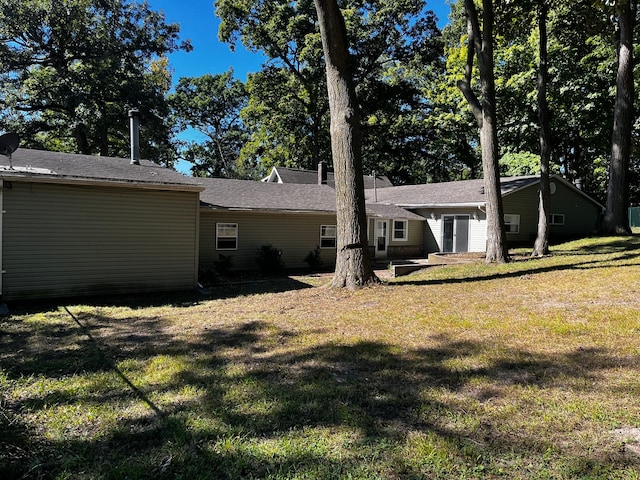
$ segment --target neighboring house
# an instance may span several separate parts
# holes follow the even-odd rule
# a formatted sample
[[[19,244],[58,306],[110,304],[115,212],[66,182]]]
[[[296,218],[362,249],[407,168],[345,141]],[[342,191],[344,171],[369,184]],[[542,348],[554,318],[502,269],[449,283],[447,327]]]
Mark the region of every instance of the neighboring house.
[[[202,189],[195,180],[146,160],[134,165],[127,159],[58,153],[24,149],[19,149],[13,154],[11,167],[8,158],[0,157],[0,258],[1,264],[0,291],[4,300],[122,292],[192,289],[197,285],[199,209],[199,193]]]
[[[335,181],[334,174],[328,171],[325,163],[320,161],[317,171],[312,170],[296,169],[284,167],[273,167],[270,174],[266,177],[261,182],[287,184],[327,184],[335,189]],[[365,189],[382,188],[392,187],[393,185],[389,179],[385,176],[379,176],[365,175],[363,178]]]
[[[222,255],[232,257],[233,268],[243,270],[256,269],[256,252],[260,246],[269,244],[281,251],[284,264],[288,268],[303,268],[308,266],[303,260],[309,252],[320,246],[322,262],[326,265],[334,265],[336,255],[336,217],[335,190],[328,185],[262,182],[243,180],[215,179],[200,179],[206,188],[201,196],[200,247],[200,265],[212,265]],[[424,218],[394,205],[366,205],[369,228],[368,236],[370,247],[376,258],[389,258],[401,256],[424,256]]]
[[[404,208],[426,218],[426,229],[424,235],[426,252],[484,252],[486,245],[486,221],[484,187],[483,179],[392,187],[366,192],[367,201],[372,203],[375,195],[377,204],[389,204]],[[603,206],[570,183],[554,174],[551,178],[551,238],[572,238],[590,235],[596,230]],[[539,176],[501,178],[501,185],[508,244],[532,244],[537,232],[538,212]]]

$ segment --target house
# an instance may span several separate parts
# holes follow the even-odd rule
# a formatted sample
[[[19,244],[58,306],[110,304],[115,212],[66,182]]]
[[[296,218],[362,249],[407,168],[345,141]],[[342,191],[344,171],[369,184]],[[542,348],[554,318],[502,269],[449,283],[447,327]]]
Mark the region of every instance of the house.
[[[326,184],[312,184],[278,183],[209,178],[201,180],[205,188],[201,195],[200,246],[200,261],[202,265],[211,265],[222,255],[232,257],[233,268],[243,270],[256,269],[255,259],[258,248],[267,243],[282,251],[282,258],[287,268],[307,268],[304,257],[319,246],[324,265],[334,265],[336,256],[336,211],[335,190]],[[401,256],[424,256],[424,217],[393,205],[373,204],[366,206],[369,228],[368,235],[371,252],[378,258],[389,258]]]
[[[18,149],[10,159],[0,156],[0,262],[0,291],[4,300],[124,292],[193,289],[197,284],[198,259],[199,195],[202,188],[196,180],[145,160],[135,164],[125,159]]]
[[[424,236],[426,252],[484,252],[486,245],[486,224],[484,180],[473,180],[390,187],[366,192],[367,201],[401,207],[419,215],[426,219]],[[560,176],[552,175],[551,180],[551,238],[574,238],[591,234],[596,230],[603,206]],[[537,234],[539,182],[539,176],[501,178],[501,189],[508,244],[531,244]]]
[[[328,172],[325,162],[319,162],[317,171],[313,170],[296,169],[284,167],[273,167],[269,175],[262,179],[262,182],[270,183],[289,184],[327,184],[335,189],[335,178],[333,172]],[[385,188],[393,186],[390,180],[385,176],[363,175],[364,189]]]
[[[0,293],[4,300],[95,294],[192,289],[197,285],[198,266],[211,265],[223,255],[231,258],[234,269],[254,270],[257,248],[269,244],[281,251],[286,268],[306,268],[305,256],[319,247],[324,265],[334,265],[336,256],[336,193],[329,183],[262,182],[243,180],[191,178],[148,161],[18,149],[11,159],[0,160]],[[486,244],[486,218],[483,180],[366,189],[367,235],[372,256],[377,259],[424,257],[428,252],[483,252]],[[586,236],[595,230],[603,206],[559,176],[551,176],[552,237]],[[501,182],[508,241],[512,243],[531,242],[537,230],[538,177],[503,178]]]

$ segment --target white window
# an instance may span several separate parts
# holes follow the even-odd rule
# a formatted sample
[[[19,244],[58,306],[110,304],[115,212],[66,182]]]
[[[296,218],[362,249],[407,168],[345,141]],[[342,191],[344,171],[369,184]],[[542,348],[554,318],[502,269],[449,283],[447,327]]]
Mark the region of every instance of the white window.
[[[564,225],[565,221],[565,215],[563,214],[551,214],[550,217],[550,225]]]
[[[515,234],[519,233],[520,215],[506,214],[504,217],[505,228],[505,232],[509,234],[510,233]]]
[[[238,244],[238,223],[216,223],[216,250],[237,250]]]
[[[320,248],[336,248],[336,225],[322,225],[320,232]]]
[[[408,220],[393,220],[393,240],[400,241],[407,241],[408,237],[407,233],[408,227]]]

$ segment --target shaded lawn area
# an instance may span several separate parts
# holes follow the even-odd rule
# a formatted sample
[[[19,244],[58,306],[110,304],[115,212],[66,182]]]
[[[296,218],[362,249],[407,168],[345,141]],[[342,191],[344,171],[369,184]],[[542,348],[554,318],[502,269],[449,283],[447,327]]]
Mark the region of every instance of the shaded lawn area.
[[[362,291],[335,291],[319,286],[319,278],[303,277],[287,280],[295,289],[259,287],[259,293],[217,290],[218,299],[204,300],[192,296],[146,297],[115,302],[42,306],[13,306],[14,316],[0,321],[0,478],[175,478],[366,479],[471,478],[640,479],[640,459],[632,429],[640,428],[640,238],[635,236],[587,240],[559,245],[551,257],[497,266],[480,264],[438,267]]]

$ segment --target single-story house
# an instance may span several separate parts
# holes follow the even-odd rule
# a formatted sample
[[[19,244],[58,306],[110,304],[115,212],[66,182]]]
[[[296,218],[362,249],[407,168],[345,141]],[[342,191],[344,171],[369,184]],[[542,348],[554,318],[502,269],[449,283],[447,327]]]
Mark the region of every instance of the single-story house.
[[[191,289],[197,286],[198,267],[214,264],[222,255],[232,258],[233,269],[254,270],[257,250],[268,243],[281,251],[286,268],[306,268],[305,257],[319,246],[324,265],[333,265],[336,257],[336,190],[314,171],[315,182],[307,183],[191,178],[148,161],[124,159],[18,149],[11,159],[0,157],[0,290],[3,300],[94,294]],[[484,252],[486,240],[486,218],[483,180],[379,188],[377,179],[375,188],[366,189],[369,246],[374,259],[425,257],[430,252]],[[594,232],[603,206],[561,177],[552,176],[552,236],[575,237]],[[529,242],[536,236],[539,177],[502,178],[501,182],[508,241],[515,243]]]
[[[426,253],[437,252],[484,252],[486,247],[486,224],[484,180],[472,180],[401,186],[366,191],[367,202],[377,205],[382,204],[394,205],[415,213],[426,219],[424,236]],[[589,235],[595,232],[604,207],[575,186],[559,176],[553,175],[551,179],[551,238],[572,238]],[[501,178],[501,185],[507,240],[509,244],[532,244],[537,232],[539,184],[539,176]]]
[[[198,231],[200,218],[199,195],[202,188],[196,180],[148,161],[141,161],[137,165],[126,159],[17,149],[11,159],[0,156],[0,272],[0,292],[4,300],[122,292],[192,289],[196,287],[199,258]]]
[[[200,244],[200,262],[203,266],[213,264],[222,255],[232,257],[233,268],[243,270],[256,268],[256,252],[263,245],[269,244],[281,251],[284,264],[288,268],[303,268],[307,266],[304,259],[308,253],[320,246],[322,262],[327,265],[335,264],[336,253],[336,209],[335,190],[326,184],[312,184],[278,183],[210,178],[201,180],[206,189],[201,193]],[[407,210],[391,205],[369,203],[366,207],[369,226],[368,237],[371,250],[376,258],[388,258],[424,255],[424,218]]]

